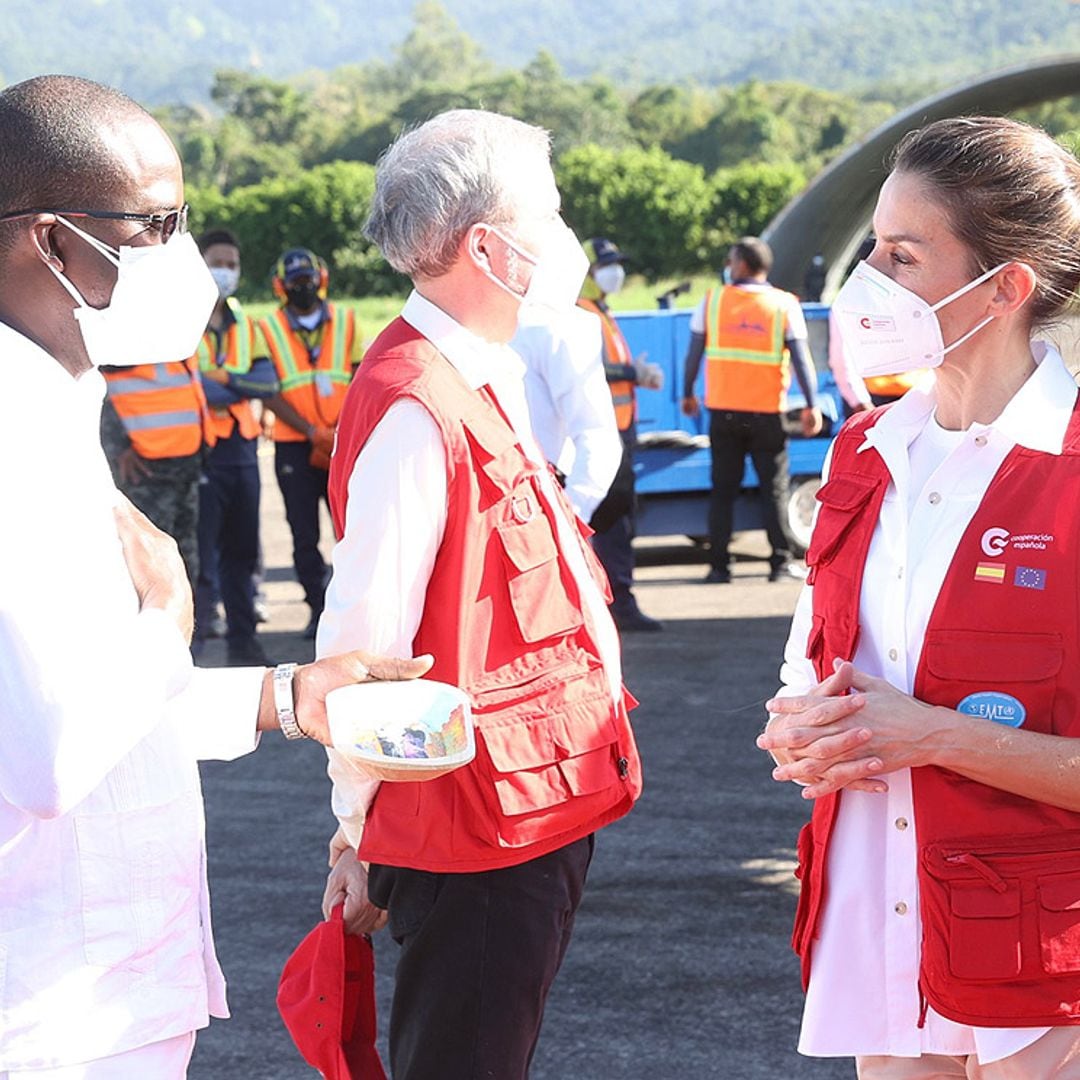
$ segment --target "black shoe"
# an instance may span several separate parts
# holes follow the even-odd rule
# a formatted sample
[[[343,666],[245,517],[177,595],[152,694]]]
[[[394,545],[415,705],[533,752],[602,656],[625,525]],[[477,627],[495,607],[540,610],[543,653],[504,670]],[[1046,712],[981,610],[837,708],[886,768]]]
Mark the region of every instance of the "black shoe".
[[[702,583],[715,584],[726,584],[732,581],[730,570],[726,568],[713,567],[707,574]]]
[[[785,562],[785,563],[771,567],[768,576],[768,582],[792,581],[790,580],[805,581],[808,573],[805,568],[794,562]]]
[[[617,628],[622,632],[658,632],[663,630],[663,624],[659,621],[644,614],[636,608],[622,613],[612,611],[612,616]]]
[[[313,611],[311,615],[308,623],[302,633],[303,640],[315,641],[318,626],[322,611]]]
[[[237,666],[266,667],[273,666],[261,645],[255,638],[227,641],[227,661],[230,666]]]

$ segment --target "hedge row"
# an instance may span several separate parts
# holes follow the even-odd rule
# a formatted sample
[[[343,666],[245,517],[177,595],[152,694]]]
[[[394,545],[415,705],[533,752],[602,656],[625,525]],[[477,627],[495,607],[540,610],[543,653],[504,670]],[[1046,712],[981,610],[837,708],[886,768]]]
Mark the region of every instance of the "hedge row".
[[[659,148],[613,150],[591,145],[568,150],[556,163],[556,175],[563,196],[564,216],[581,238],[607,235],[633,258],[632,270],[652,279],[698,272],[719,266],[731,241],[740,235],[759,233],[768,221],[806,182],[795,165],[746,164],[707,175],[701,166],[673,158]],[[234,231],[242,244],[245,268],[244,297],[265,296],[272,268],[281,252],[291,246],[308,246],[330,262],[334,292],[341,297],[401,293],[407,286],[360,233],[374,187],[374,168],[366,163],[339,161],[312,168],[296,178],[279,178],[235,189],[225,195],[211,188],[190,189],[194,228],[225,227]]]

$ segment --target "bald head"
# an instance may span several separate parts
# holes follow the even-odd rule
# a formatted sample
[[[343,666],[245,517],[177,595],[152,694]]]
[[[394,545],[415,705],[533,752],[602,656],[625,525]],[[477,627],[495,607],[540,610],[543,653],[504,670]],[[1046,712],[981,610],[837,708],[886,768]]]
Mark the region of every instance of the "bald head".
[[[168,145],[168,139],[145,109],[119,91],[73,76],[48,75],[33,78],[9,87],[0,94],[0,214],[38,207],[75,207],[85,205],[102,209],[110,194],[125,183],[132,169],[130,147],[155,129],[161,141]]]

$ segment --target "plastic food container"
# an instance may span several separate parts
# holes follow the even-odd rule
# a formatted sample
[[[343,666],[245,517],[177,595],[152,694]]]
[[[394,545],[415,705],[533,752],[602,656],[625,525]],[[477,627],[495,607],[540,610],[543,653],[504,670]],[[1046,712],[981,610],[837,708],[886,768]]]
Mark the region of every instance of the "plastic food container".
[[[341,687],[328,694],[326,702],[331,737],[335,749],[347,756],[355,765],[374,778],[392,782],[429,780],[446,774],[470,762],[475,754],[475,735],[469,699],[460,688],[432,680],[420,679],[400,682],[371,682]]]

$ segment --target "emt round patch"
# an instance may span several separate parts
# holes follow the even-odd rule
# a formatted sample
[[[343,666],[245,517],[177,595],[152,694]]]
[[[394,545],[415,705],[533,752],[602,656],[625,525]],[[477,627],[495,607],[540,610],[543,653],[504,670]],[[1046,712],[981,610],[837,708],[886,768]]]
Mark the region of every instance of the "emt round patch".
[[[983,718],[1012,727],[1017,728],[1023,724],[1026,717],[1026,710],[1020,701],[1011,695],[992,691],[981,691],[969,695],[959,702],[956,709],[962,713]]]

